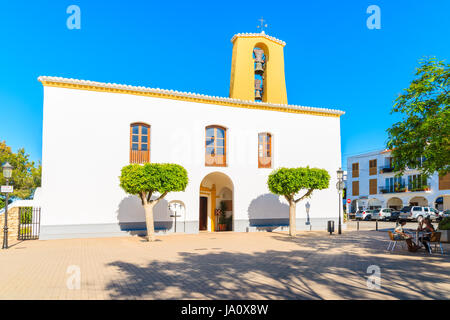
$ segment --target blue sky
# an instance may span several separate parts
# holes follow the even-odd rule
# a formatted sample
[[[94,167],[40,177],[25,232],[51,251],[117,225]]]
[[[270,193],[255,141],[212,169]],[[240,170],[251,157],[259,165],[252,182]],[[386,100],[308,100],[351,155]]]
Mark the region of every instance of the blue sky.
[[[139,0],[117,1],[71,0],[10,1],[0,0],[0,115],[0,140],[5,140],[14,150],[23,146],[34,160],[41,160],[42,116],[43,88],[36,78],[40,75],[59,76],[105,82],[111,82],[188,91],[219,96],[228,96],[231,64],[232,45],[230,40],[235,33],[257,32],[258,20],[262,15],[269,25],[266,32],[287,42],[285,49],[286,80],[289,103],[308,106],[337,108],[347,111],[341,122],[343,168],[347,156],[384,147],[387,137],[385,131],[398,117],[389,114],[394,99],[411,81],[418,59],[424,56],[436,56],[441,59],[450,59],[450,0],[418,0],[288,1],[146,1]],[[78,5],[81,10],[81,30],[69,30],[65,24],[69,15],[65,12],[69,5]],[[369,15],[365,12],[369,5],[378,5],[381,10],[381,29],[369,30],[365,23]]]

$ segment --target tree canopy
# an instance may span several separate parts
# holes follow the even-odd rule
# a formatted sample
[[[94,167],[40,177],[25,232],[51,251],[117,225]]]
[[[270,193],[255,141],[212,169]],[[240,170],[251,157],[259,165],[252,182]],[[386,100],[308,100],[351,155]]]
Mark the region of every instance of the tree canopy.
[[[146,163],[145,165],[131,164],[122,168],[120,179],[120,185],[127,193],[140,196],[142,200],[150,201],[153,193],[157,192],[163,195],[172,192],[184,191],[188,183],[188,178],[187,171],[182,166],[175,164]]]
[[[392,150],[394,168],[402,173],[408,168],[420,168],[425,175],[430,175],[437,171],[442,176],[450,171],[450,69],[450,65],[433,58],[427,58],[420,61],[415,73],[415,79],[411,82],[410,86],[403,91],[395,101],[391,114],[398,113],[403,115],[402,121],[395,123],[391,128],[387,129],[388,137],[387,147]]]
[[[22,148],[17,151],[17,153],[12,152],[11,148],[7,146],[5,141],[0,141],[0,167],[6,162],[9,162],[13,167],[12,179],[11,177],[10,182],[14,187],[14,192],[9,196],[12,198],[26,199],[31,197],[35,189],[41,185],[41,174],[42,168],[40,163],[36,164],[32,161],[29,160],[29,155],[24,152],[26,151]],[[0,168],[0,184],[3,185],[6,183]],[[4,207],[4,194],[0,194],[0,207]]]
[[[330,178],[329,174],[325,169],[311,168],[307,167],[305,168],[299,167],[301,168],[281,168],[276,170],[269,175],[268,184],[269,189],[272,193],[285,196],[288,201],[292,200],[296,202],[310,196],[314,190],[319,190],[328,188]],[[294,199],[295,195],[303,189],[307,190],[306,194],[298,199]]]

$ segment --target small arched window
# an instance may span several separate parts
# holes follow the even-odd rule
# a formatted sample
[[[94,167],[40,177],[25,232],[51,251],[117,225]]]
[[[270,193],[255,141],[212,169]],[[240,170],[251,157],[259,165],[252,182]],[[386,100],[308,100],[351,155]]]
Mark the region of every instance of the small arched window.
[[[222,127],[218,126],[206,126],[205,160],[205,166],[226,166],[226,129]]]
[[[271,168],[272,166],[272,137],[270,133],[259,133],[258,136],[258,167],[261,168]]]
[[[130,163],[145,163],[150,162],[150,126],[146,124],[142,123],[134,123],[130,125]]]

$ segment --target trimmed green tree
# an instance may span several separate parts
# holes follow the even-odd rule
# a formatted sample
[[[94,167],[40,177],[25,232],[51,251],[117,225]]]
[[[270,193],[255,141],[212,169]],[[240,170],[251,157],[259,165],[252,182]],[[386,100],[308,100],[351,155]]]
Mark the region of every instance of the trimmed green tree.
[[[394,169],[402,173],[408,168],[420,168],[426,177],[437,171],[442,176],[450,171],[450,65],[433,58],[421,60],[415,74],[415,78],[408,87],[397,98],[391,112],[402,115],[403,119],[387,130],[389,135],[387,145],[392,151]]]
[[[314,190],[328,189],[330,177],[329,173],[324,169],[306,167],[306,168],[301,167],[299,168],[280,168],[274,171],[269,175],[268,182],[269,189],[273,194],[284,196],[289,204],[289,236],[295,236],[296,232],[296,204],[303,199],[311,197]],[[304,194],[296,199],[296,195],[302,190],[307,190]]]
[[[147,230],[147,240],[152,242],[155,238],[154,233],[154,223],[153,208],[170,192],[177,192],[184,191],[188,183],[188,175],[185,168],[177,164],[146,163],[142,165],[138,164],[131,164],[121,168],[120,185],[123,190],[130,194],[139,196],[145,211],[146,224]],[[159,194],[159,197],[152,199],[153,194]]]

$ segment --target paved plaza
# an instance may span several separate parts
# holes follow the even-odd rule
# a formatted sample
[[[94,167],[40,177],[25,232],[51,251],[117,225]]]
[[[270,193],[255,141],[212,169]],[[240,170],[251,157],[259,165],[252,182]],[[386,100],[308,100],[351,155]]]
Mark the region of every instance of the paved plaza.
[[[36,241],[26,241],[16,244],[9,249],[0,251],[0,299],[450,299],[450,244],[444,244],[445,254],[428,254],[423,250],[411,254],[399,246],[393,254],[386,252],[388,233],[380,231],[351,231],[355,225],[349,225],[349,230],[342,235],[330,235],[324,232],[299,232],[298,237],[293,239],[283,232],[232,233],[228,232],[187,235],[182,234],[159,236],[157,242],[149,243],[138,237]],[[381,272],[381,288],[368,288],[367,281],[369,276],[368,267],[373,265],[378,266]]]

